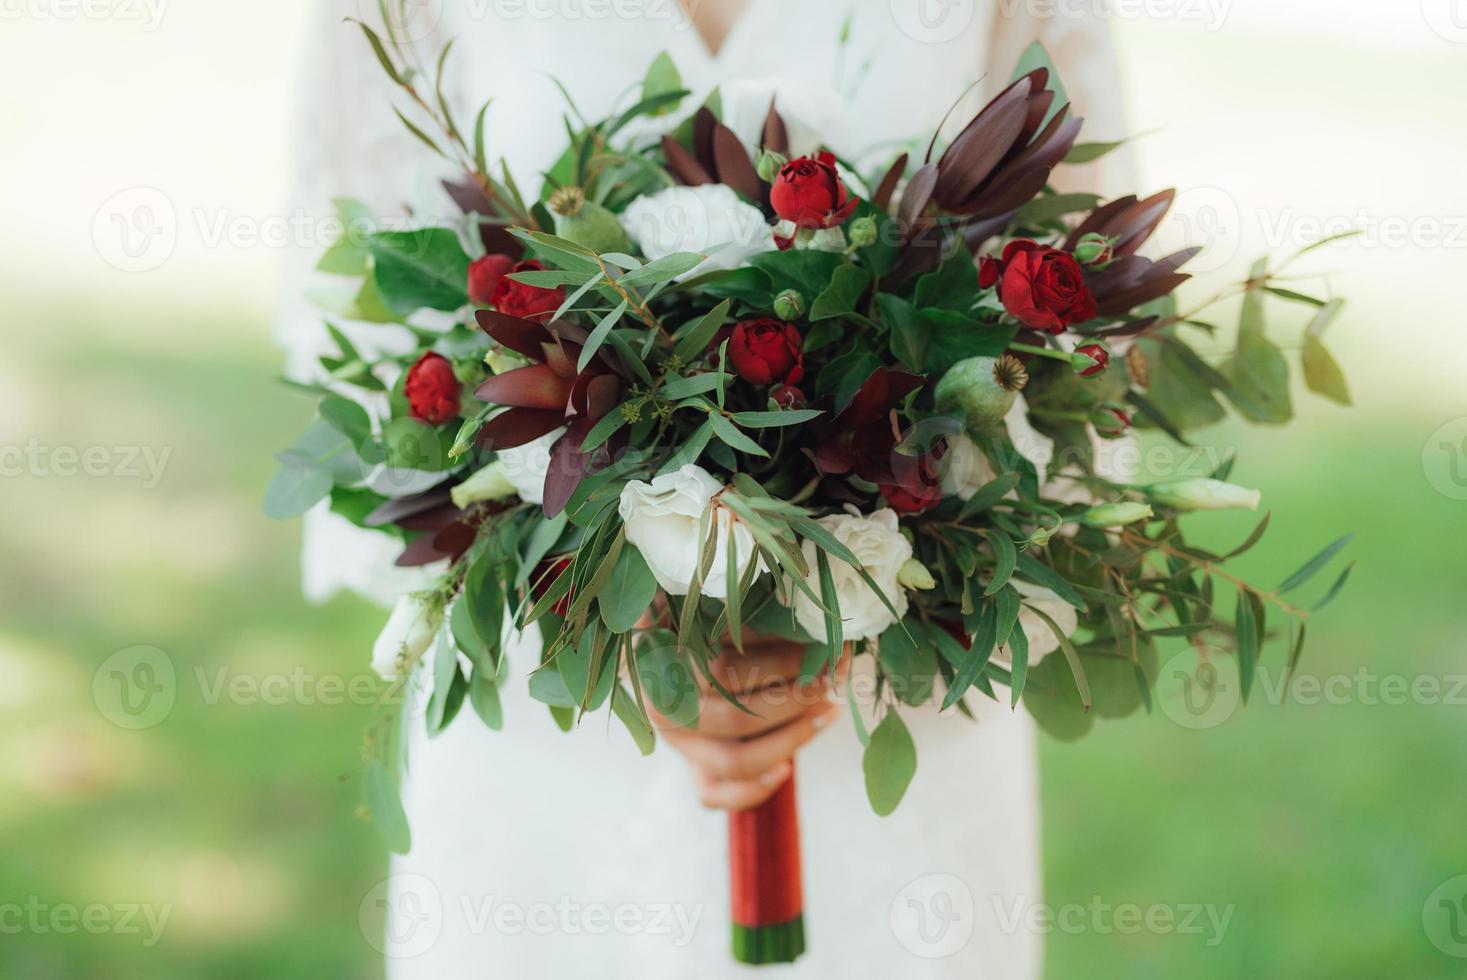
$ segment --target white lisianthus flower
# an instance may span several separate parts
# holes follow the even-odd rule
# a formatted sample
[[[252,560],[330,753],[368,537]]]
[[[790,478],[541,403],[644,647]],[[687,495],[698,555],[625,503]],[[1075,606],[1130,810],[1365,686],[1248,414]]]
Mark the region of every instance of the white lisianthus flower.
[[[897,514],[888,508],[867,516],[839,515],[822,518],[817,522],[853,553],[899,614],[896,618],[854,567],[832,556],[828,561],[838,603],[844,639],[855,640],[878,636],[905,614],[908,607],[908,596],[897,580],[907,562],[913,555],[912,545],[900,534]],[[801,590],[794,588],[792,592],[795,616],[800,625],[815,638],[826,637],[825,612]],[[816,543],[807,539],[803,544],[803,551],[810,570],[805,582],[816,596],[821,594]]]
[[[504,500],[517,494],[516,487],[504,476],[502,464],[498,459],[474,473],[451,490],[451,497],[453,504],[461,509],[466,509],[479,502]]]
[[[638,548],[663,591],[670,595],[688,595],[698,564],[705,538],[699,537],[700,526],[723,485],[698,465],[689,464],[674,472],[656,477],[651,483],[632,481],[623,488],[619,508],[629,543]],[[713,598],[726,598],[729,588],[738,586],[727,579],[729,527],[733,527],[736,574],[741,579],[756,556],[753,535],[724,507],[715,507],[714,516],[718,526],[714,555],[699,594]]]
[[[441,624],[441,612],[437,611],[418,594],[403,595],[398,599],[387,622],[373,646],[372,669],[385,680],[390,681],[398,678],[404,666],[422,656],[431,644]]]
[[[848,103],[833,89],[780,77],[734,79],[719,86],[723,121],[751,153],[756,152],[763,141],[764,126],[772,103],[784,122],[789,141],[788,154],[791,158],[812,154],[822,146],[845,146],[850,144]]]
[[[1023,629],[1028,648],[1028,662],[1031,667],[1059,648],[1059,641],[1050,627],[1030,607],[1038,608],[1055,623],[1067,637],[1073,635],[1078,626],[1077,611],[1050,589],[1012,578],[1010,582],[1020,594],[1022,601],[1017,627]],[[1007,644],[999,649],[997,655],[1006,660],[1011,659],[1011,653]]]
[[[949,451],[942,461],[943,471],[941,486],[945,495],[956,496],[965,501],[970,499],[984,486],[996,478],[997,474],[989,460],[968,435],[961,433],[949,438]],[[1021,393],[1003,419],[1007,433],[1016,450],[1035,467],[1040,485],[1044,485],[1054,450],[1054,442],[1030,426],[1027,414],[1027,405]]]
[[[635,200],[621,216],[622,223],[634,243],[646,258],[653,261],[678,252],[692,252],[710,256],[707,260],[679,278],[686,278],[713,270],[730,270],[744,266],[751,256],[776,249],[772,230],[760,209],[743,201],[729,186],[712,184],[695,187],[674,187]]]
[[[540,505],[544,503],[544,487],[550,467],[551,450],[565,431],[563,427],[522,446],[497,451],[496,463],[502,476],[512,485],[520,498],[528,503]]]

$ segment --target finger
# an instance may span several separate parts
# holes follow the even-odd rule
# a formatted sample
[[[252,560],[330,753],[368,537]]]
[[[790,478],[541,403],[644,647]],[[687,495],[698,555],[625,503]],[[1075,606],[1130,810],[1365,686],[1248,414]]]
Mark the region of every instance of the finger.
[[[804,715],[822,710],[830,701],[830,683],[823,679],[806,686],[788,685],[772,686],[739,697],[739,704],[746,710],[742,710],[715,692],[706,692],[701,700],[698,732],[706,736],[729,739],[746,739],[767,733],[798,720]]]
[[[792,764],[787,761],[752,780],[717,780],[701,771],[697,772],[698,797],[701,804],[711,809],[721,809],[734,811],[752,809],[769,799],[788,779],[792,772]]]
[[[794,753],[834,720],[839,710],[836,705],[832,704],[817,713],[812,713],[779,729],[746,741],[739,741],[711,738],[682,729],[664,731],[664,737],[697,768],[718,780],[753,780],[793,757]]]

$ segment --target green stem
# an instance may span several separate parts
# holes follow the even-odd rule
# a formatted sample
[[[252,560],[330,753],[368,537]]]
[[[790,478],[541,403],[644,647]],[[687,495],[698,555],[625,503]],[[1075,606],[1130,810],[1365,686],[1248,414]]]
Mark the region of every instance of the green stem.
[[[1062,361],[1069,363],[1072,356],[1067,352],[1056,350],[1050,348],[1012,342],[1008,346],[1009,350],[1015,351]]]

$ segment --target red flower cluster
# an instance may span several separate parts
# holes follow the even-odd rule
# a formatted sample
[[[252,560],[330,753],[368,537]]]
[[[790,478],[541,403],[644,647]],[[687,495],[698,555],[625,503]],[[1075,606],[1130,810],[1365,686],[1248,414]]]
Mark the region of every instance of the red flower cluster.
[[[1008,312],[1029,328],[1059,333],[1073,324],[1085,322],[1096,317],[1096,303],[1084,280],[1081,265],[1068,253],[1027,240],[1020,240],[1008,244],[1001,258],[985,258],[980,265],[979,283],[984,288],[997,285],[1000,298]]]
[[[795,385],[803,378],[803,339],[794,325],[772,318],[767,317],[740,323],[735,327],[729,340],[728,357],[734,369],[742,379],[756,385]]]
[[[770,192],[770,204],[779,217],[806,229],[825,229],[840,225],[850,217],[860,200],[851,196],[836,171],[834,154],[822,152],[813,157],[800,157],[786,163],[777,176]]]
[[[475,261],[469,266],[467,290],[471,303],[477,306],[486,306],[491,305],[500,282],[515,267],[515,260],[508,255],[498,254],[491,254]]]
[[[498,281],[490,297],[490,304],[500,312],[512,317],[540,321],[548,319],[566,299],[563,288],[544,288],[527,285],[514,280],[509,276],[516,273],[544,270],[544,266],[538,260],[526,260],[513,265]]]
[[[438,354],[429,351],[419,359],[409,371],[404,384],[404,394],[407,398],[412,416],[431,425],[439,426],[459,416],[461,386],[450,361]]]

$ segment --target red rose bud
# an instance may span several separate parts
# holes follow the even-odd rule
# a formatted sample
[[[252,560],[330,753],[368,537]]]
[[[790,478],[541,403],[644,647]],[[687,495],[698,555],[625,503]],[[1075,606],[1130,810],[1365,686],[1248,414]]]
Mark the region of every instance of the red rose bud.
[[[1072,368],[1082,377],[1091,377],[1099,374],[1107,368],[1110,356],[1108,350],[1100,344],[1090,343],[1079,346],[1072,354],[1071,359]]]
[[[460,399],[461,385],[449,360],[430,351],[417,361],[409,371],[404,384],[404,391],[413,417],[434,426],[441,425],[457,417],[460,411]]]
[[[782,409],[789,410],[801,408],[807,403],[807,399],[803,391],[797,387],[781,384],[772,388],[769,394],[772,401]]]
[[[771,188],[769,202],[779,217],[807,229],[823,229],[839,225],[849,218],[860,200],[850,196],[838,175],[833,154],[823,152],[814,157],[801,157],[791,161],[781,168]]]
[[[509,276],[516,273],[544,270],[544,266],[536,260],[528,260],[517,263],[499,281],[491,296],[491,304],[500,312],[513,317],[543,321],[551,316],[565,300],[565,291],[560,288],[544,288],[532,286],[516,281]]]
[[[771,318],[762,318],[741,323],[735,327],[728,346],[728,357],[738,375],[744,380],[757,385],[783,384],[788,385],[798,383],[803,377],[803,340],[798,330],[791,324]]]
[[[994,257],[983,257],[979,266],[979,285],[981,289],[988,289],[997,285],[1002,274],[1002,263]]]
[[[1000,297],[1007,311],[1028,328],[1059,333],[1072,324],[1084,322],[1096,317],[1096,303],[1084,280],[1080,264],[1068,253],[1027,240],[1020,240],[1008,244],[1000,261],[1001,273],[997,281]],[[980,284],[986,274],[980,269]]]
[[[1102,407],[1093,418],[1092,422],[1098,434],[1105,438],[1118,438],[1124,435],[1131,426],[1132,418],[1130,414],[1117,406],[1108,405]]]
[[[469,266],[467,289],[470,300],[475,306],[486,306],[490,305],[499,284],[505,275],[509,273],[515,264],[513,259],[507,255],[496,254],[486,256],[475,261]]]
[[[1099,268],[1109,264],[1114,258],[1114,246],[1112,240],[1097,233],[1088,233],[1080,238],[1073,251],[1074,257],[1083,265]]]

